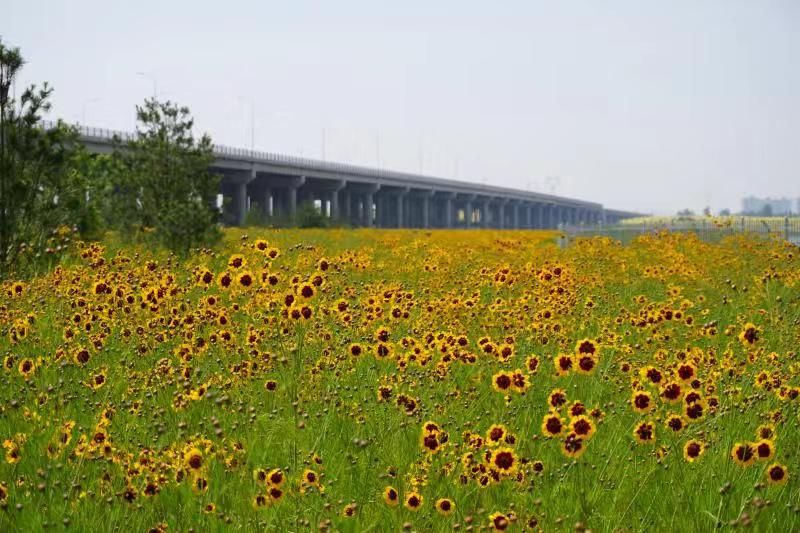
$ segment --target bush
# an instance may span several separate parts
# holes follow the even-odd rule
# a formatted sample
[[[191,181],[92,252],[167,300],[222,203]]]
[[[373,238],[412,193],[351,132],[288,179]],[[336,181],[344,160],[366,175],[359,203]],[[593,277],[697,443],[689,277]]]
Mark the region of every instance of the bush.
[[[329,226],[329,219],[317,208],[311,203],[303,203],[298,206],[295,216],[295,222],[297,227],[304,228],[321,228]]]

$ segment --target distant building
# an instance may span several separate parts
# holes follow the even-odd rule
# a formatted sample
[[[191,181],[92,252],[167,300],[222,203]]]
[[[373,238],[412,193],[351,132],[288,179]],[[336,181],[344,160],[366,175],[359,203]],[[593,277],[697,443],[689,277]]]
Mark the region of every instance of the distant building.
[[[761,198],[750,196],[742,199],[742,213],[749,215],[790,215],[793,211],[792,200],[787,198]],[[797,201],[797,208],[800,212],[800,198]]]

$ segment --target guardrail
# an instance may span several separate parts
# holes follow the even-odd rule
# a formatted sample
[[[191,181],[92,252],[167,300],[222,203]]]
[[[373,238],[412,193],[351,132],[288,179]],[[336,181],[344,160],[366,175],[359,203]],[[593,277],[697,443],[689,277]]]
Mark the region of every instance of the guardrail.
[[[385,179],[416,182],[420,184],[483,189],[488,194],[502,194],[518,198],[526,197],[533,201],[550,202],[573,207],[586,207],[602,209],[601,204],[580,200],[505,188],[430,176],[366,167],[344,163],[332,162],[222,145],[213,144],[214,155],[220,158],[232,158],[243,159],[251,162],[282,165],[300,169]],[[124,142],[136,139],[136,134],[125,131],[79,125],[73,125],[82,137],[109,144],[115,136]],[[56,123],[52,121],[42,121],[45,128],[53,127]]]
[[[767,218],[751,217],[734,217],[723,219],[712,219],[694,220],[677,219],[667,222],[633,224],[587,225],[578,226],[572,225],[564,225],[560,228],[563,234],[562,245],[567,245],[576,238],[599,236],[611,237],[626,244],[640,235],[657,233],[663,231],[688,233],[694,233],[702,240],[710,242],[718,241],[725,236],[737,234],[755,234],[770,237],[777,237],[800,246],[800,216]]]

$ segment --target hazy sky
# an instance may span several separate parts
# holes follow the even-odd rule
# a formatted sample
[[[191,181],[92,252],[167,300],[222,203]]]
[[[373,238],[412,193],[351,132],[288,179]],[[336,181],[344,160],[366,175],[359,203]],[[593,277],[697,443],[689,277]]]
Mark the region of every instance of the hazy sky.
[[[251,107],[255,110],[255,146],[260,149],[322,158],[350,162],[548,192],[601,202],[609,207],[667,214],[683,207],[739,208],[745,194],[800,197],[800,0],[574,1],[336,1],[80,0],[3,0],[0,34],[7,45],[20,46],[28,63],[18,85],[47,80],[55,87],[52,116],[108,128],[133,129],[135,105],[152,94],[155,77],[158,95],[190,106],[199,128],[219,143],[249,146]]]

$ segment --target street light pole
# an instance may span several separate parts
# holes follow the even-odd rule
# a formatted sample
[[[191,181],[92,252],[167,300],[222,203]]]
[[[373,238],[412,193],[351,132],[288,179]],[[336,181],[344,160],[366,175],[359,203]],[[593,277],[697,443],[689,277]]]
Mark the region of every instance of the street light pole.
[[[153,87],[153,98],[156,99],[157,97],[157,81],[154,75],[144,72],[137,72],[136,74],[142,77],[144,77],[150,80],[151,80]]]
[[[381,168],[381,161],[380,138],[380,133],[378,129],[375,133],[376,156],[376,162],[377,168]]]
[[[238,96],[238,101],[248,103],[250,107],[250,146],[251,152],[254,151],[255,125],[255,105],[253,100],[246,98],[242,96]]]
[[[82,107],[81,124],[85,126],[86,124],[86,114],[87,106],[90,104],[95,103],[101,101],[101,98],[97,97],[85,101],[83,102]]]

